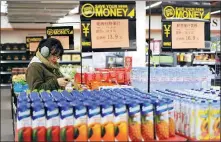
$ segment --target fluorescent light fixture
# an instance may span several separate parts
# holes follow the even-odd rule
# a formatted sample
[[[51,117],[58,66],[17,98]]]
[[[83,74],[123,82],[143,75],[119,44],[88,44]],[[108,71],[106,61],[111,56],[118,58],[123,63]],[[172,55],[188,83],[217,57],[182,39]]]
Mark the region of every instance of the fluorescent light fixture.
[[[146,7],[146,10],[157,6],[161,4],[162,2],[163,1],[158,1],[160,2],[157,2],[153,4],[151,4],[151,5]]]
[[[78,6],[73,9],[68,13],[69,15],[73,14],[77,14],[79,11],[79,6]]]
[[[1,1],[1,13],[7,13],[7,5],[6,1]]]
[[[221,12],[221,10],[219,10],[211,12],[211,14],[216,14]]]

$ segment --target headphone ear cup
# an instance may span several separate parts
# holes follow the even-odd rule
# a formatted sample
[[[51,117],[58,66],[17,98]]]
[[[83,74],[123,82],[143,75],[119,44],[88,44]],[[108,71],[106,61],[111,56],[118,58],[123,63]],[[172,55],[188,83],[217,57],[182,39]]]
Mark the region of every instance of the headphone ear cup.
[[[42,56],[46,58],[47,57],[49,56],[49,48],[45,46],[41,48],[41,52],[40,50]]]

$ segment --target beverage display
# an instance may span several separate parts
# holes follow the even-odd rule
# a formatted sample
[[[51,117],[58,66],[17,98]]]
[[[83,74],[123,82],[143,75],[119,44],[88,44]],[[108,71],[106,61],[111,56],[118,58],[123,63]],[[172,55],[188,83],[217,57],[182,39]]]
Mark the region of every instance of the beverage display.
[[[140,141],[163,140],[170,140],[170,138],[174,138],[178,135],[182,135],[189,139],[200,140],[220,140],[220,128],[220,108],[219,93],[214,90],[159,90],[154,91],[150,93],[145,93],[132,87],[126,86],[107,86],[99,88],[100,90],[89,91],[85,90],[81,92],[74,90],[70,92],[63,90],[49,92],[41,91],[40,93],[36,92],[32,92],[28,95],[27,93],[21,93],[18,97],[18,122],[17,129],[20,142],[26,139],[32,141],[91,141]],[[27,127],[30,131],[30,136],[24,136]],[[29,102],[31,102],[31,108],[29,103]]]

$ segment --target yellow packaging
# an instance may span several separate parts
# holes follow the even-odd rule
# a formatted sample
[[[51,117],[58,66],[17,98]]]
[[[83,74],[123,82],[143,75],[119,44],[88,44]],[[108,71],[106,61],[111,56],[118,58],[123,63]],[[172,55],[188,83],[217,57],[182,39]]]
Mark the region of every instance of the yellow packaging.
[[[209,120],[210,124],[209,122],[210,125],[209,126],[210,140],[220,140],[220,102],[219,102],[215,100],[211,103],[210,107],[209,116]]]

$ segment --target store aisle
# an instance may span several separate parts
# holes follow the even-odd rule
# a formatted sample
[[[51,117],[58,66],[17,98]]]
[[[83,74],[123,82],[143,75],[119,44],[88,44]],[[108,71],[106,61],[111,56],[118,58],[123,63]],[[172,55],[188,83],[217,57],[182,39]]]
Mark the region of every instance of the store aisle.
[[[6,88],[1,88],[1,136],[0,141],[14,141],[13,134],[13,130],[12,126],[13,126],[12,122],[11,113],[11,106],[10,89]]]

